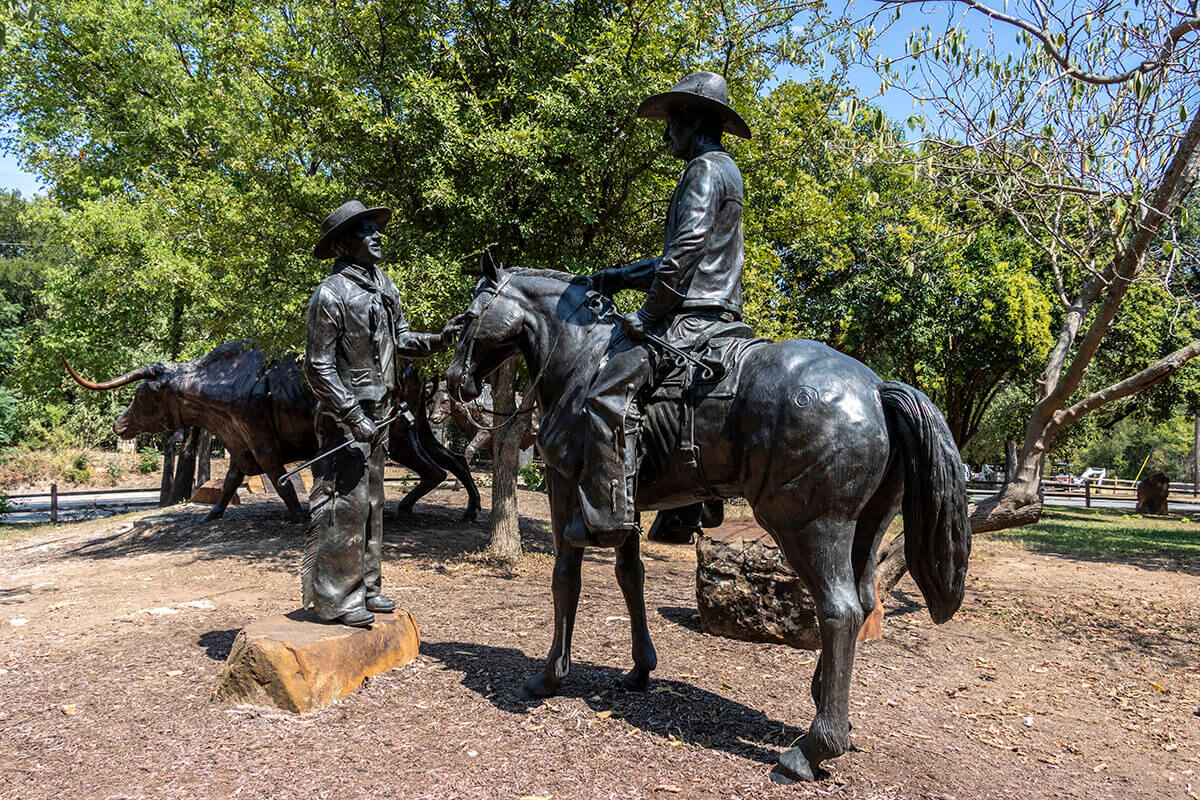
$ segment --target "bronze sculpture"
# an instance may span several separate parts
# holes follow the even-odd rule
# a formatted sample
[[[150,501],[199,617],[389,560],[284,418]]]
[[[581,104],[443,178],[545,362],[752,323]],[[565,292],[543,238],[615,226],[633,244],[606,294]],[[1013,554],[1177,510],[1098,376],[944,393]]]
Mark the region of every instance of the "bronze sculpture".
[[[720,146],[723,132],[750,139],[750,129],[728,102],[725,78],[713,72],[695,72],[666,92],[646,98],[636,110],[639,117],[668,120],[664,138],[675,157],[686,162],[669,205],[662,256],[596,274],[593,278],[599,291],[610,295],[623,287],[647,290],[647,299],[638,311],[621,319],[625,335],[609,349],[604,365],[586,391],[590,430],[585,440],[585,468],[575,477],[580,487],[580,501],[564,535],[579,545],[614,541],[639,530],[633,514],[638,445],[642,421],[638,396],[657,371],[662,347],[687,351],[724,324],[741,320],[741,282],[743,265],[742,206],[742,177],[731,156]],[[559,453],[549,457],[564,462]],[[694,451],[684,455],[694,461]]]
[[[446,349],[459,329],[454,320],[436,335],[410,332],[395,284],[377,265],[382,257],[382,230],[391,218],[390,208],[368,208],[356,200],[341,205],[322,222],[321,236],[313,252],[317,259],[336,259],[330,275],[315,289],[308,307],[304,373],[318,400],[315,422],[321,452],[327,452],[353,439],[353,444],[313,465],[314,482],[310,495],[310,523],[302,569],[302,600],[305,608],[311,603],[320,618],[354,626],[370,626],[375,613],[389,613],[396,604],[381,593],[380,557],[383,503],[383,445],[389,433],[385,421],[395,415],[396,359],[422,357]]]
[[[114,424],[114,432],[123,439],[186,427],[200,427],[217,436],[229,452],[229,465],[219,500],[204,518],[205,522],[221,518],[245,476],[265,474],[286,506],[290,517],[298,522],[306,516],[291,481],[280,481],[286,464],[310,459],[318,453],[313,413],[317,401],[303,378],[299,360],[290,354],[272,361],[258,347],[246,342],[229,342],[194,360],[177,364],[155,362],[108,381],[94,382],[82,378],[63,357],[69,375],[84,388],[103,392],[140,381],[132,402]],[[464,520],[474,521],[481,505],[478,491],[464,457],[445,448],[437,441],[426,417],[423,380],[410,363],[402,362],[395,397],[406,402],[417,418],[414,425],[392,427],[387,448],[390,459],[418,474],[421,482],[400,500],[396,514],[409,512],[418,500],[444,480],[448,470],[462,482],[469,494]]]
[[[693,409],[693,431],[682,424],[678,394],[650,401],[642,434],[644,449],[635,498],[637,509],[669,509],[715,498],[744,497],[810,591],[817,609],[823,648],[811,685],[818,712],[801,743],[781,754],[774,777],[784,781],[814,779],[819,764],[849,749],[849,693],[857,632],[876,601],[873,575],[879,542],[903,505],[908,566],[936,622],[946,622],[962,603],[971,536],[961,461],[944,417],[926,396],[904,383],[883,381],[860,362],[817,342],[729,339],[706,357],[718,361],[725,374],[714,382],[689,381],[681,390]],[[578,452],[562,441],[577,441],[590,427],[583,393],[622,326],[614,304],[594,289],[590,279],[547,270],[506,270],[485,261],[485,277],[480,281],[446,378],[458,400],[478,397],[481,379],[518,352],[525,355],[543,413],[538,442],[545,458],[556,558],[553,576],[554,640],[544,669],[526,680],[526,690],[537,697],[555,694],[567,674],[584,549],[566,541],[564,533],[580,499],[574,479],[585,467]],[[638,535],[608,542],[616,549],[616,574],[631,620],[634,666],[622,681],[630,689],[644,688],[657,661],[646,622]],[[680,443],[690,434],[699,457],[694,465],[680,457]],[[565,455],[566,461],[551,460],[550,453]]]

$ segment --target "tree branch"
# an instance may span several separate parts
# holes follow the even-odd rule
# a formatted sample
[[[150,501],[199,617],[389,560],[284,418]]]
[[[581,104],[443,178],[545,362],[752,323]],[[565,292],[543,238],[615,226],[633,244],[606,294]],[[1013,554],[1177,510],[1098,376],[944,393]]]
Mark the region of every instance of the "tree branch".
[[[1099,74],[1087,72],[1076,65],[1054,44],[1048,31],[1027,21],[992,8],[977,0],[948,0],[961,4],[986,16],[1025,31],[1040,41],[1043,49],[1062,69],[1066,76],[1087,83],[1097,85],[1110,85],[1124,83],[1139,74],[1147,74],[1161,68],[1174,51],[1179,42],[1188,34],[1200,29],[1200,15],[1193,14],[1170,29],[1165,40],[1160,44],[1155,58],[1145,60],[1131,69],[1118,74]],[[880,0],[888,5],[923,4],[927,0]]]
[[[1163,380],[1176,372],[1192,359],[1200,355],[1200,340],[1177,350],[1138,373],[1092,394],[1056,415],[1054,421],[1056,427],[1061,427],[1072,423],[1082,416],[1102,406],[1143,390]]]

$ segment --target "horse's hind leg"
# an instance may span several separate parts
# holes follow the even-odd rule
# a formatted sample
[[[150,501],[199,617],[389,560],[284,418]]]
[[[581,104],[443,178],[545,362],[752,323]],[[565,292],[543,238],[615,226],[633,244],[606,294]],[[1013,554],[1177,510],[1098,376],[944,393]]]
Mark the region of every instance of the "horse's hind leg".
[[[556,559],[552,582],[552,591],[554,603],[554,637],[549,656],[542,671],[528,677],[524,685],[527,692],[534,697],[545,697],[555,694],[569,671],[571,643],[581,584],[581,568],[584,550],[570,545],[564,541],[562,533],[573,511],[577,493],[574,485],[555,472],[550,472],[547,477]]]
[[[657,665],[657,656],[648,630],[644,596],[644,569],[640,556],[640,542],[637,534],[631,534],[617,550],[615,569],[617,581],[624,596],[631,624],[633,668],[622,678],[622,685],[632,690],[644,690],[648,684],[649,674]]]
[[[892,521],[900,509],[903,496],[904,480],[903,464],[894,454],[883,481],[860,514],[856,525],[852,554],[852,562],[858,593],[865,618],[873,612],[877,603],[877,593],[874,579],[879,547]],[[811,685],[811,692],[814,704],[819,702],[821,686],[821,661],[818,657]]]
[[[822,649],[818,667],[821,676],[815,680],[817,713],[800,745],[781,754],[778,762],[784,778],[813,781],[816,767],[823,761],[839,756],[849,749],[849,695],[856,639],[865,617],[857,589],[851,557],[854,522],[822,519],[811,522],[801,532],[790,533],[780,526],[774,528],[789,563],[803,579],[813,598],[822,640]]]
[[[393,460],[417,473],[419,480],[418,484],[403,497],[398,504],[395,513],[396,517],[411,514],[417,501],[437,487],[446,477],[446,472],[430,458],[414,435],[405,435],[400,441],[392,440],[389,454]]]

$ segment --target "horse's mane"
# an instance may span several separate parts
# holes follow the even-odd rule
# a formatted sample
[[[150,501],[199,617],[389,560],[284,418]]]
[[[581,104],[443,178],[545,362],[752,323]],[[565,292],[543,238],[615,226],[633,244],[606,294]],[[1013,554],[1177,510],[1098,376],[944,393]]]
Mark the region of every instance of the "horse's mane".
[[[519,267],[512,268],[505,268],[506,271],[517,275],[546,278],[573,285],[586,285],[591,283],[589,277],[556,270]]]

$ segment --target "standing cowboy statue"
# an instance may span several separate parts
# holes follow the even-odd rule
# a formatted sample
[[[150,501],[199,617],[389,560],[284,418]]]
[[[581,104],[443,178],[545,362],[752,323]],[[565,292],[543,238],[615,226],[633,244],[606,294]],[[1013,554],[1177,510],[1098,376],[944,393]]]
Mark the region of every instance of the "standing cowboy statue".
[[[352,626],[370,626],[376,613],[392,612],[397,605],[381,593],[381,561],[384,451],[390,421],[407,414],[392,399],[397,383],[397,358],[427,357],[450,346],[461,327],[455,319],[438,334],[410,332],[394,282],[376,266],[382,257],[382,232],[393,213],[386,207],[369,208],[354,200],[340,206],[321,223],[321,237],[312,254],[319,259],[335,259],[331,273],[314,291],[308,309],[304,373],[319,402],[315,411],[318,440],[325,455],[313,464],[314,482],[310,497],[311,518],[302,569],[303,606],[313,604],[318,617]]]
[[[715,325],[741,320],[741,290],[744,255],[742,226],[743,184],[740,170],[721,143],[724,131],[749,140],[751,129],[728,104],[726,82],[720,74],[702,71],[688,75],[669,91],[648,97],[637,109],[637,116],[668,121],[663,139],[675,157],[685,162],[668,210],[662,255],[596,274],[591,278],[596,289],[607,296],[627,287],[649,292],[643,306],[623,319],[624,338],[615,344],[588,392],[586,408],[591,430],[587,438],[579,506],[564,532],[565,537],[577,545],[609,543],[638,532],[634,505],[641,413],[635,399],[655,373],[660,355],[646,334],[687,351]]]

